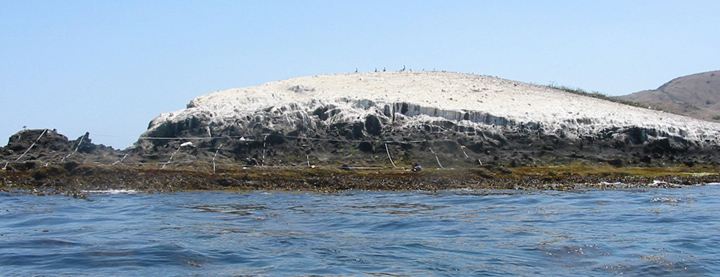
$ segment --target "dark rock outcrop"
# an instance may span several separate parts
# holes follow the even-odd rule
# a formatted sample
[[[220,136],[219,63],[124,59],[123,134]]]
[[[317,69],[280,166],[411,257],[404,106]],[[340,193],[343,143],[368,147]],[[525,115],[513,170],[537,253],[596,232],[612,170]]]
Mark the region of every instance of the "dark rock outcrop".
[[[44,129],[36,129],[32,130],[23,130],[13,135],[9,138],[8,143],[5,147],[0,147],[0,161],[7,170],[27,170],[36,168],[50,164],[60,164],[68,170],[72,170],[81,163],[90,162],[103,162],[108,163],[117,161],[119,158],[125,156],[123,152],[103,145],[99,145],[92,143],[89,133],[72,140],[54,130]]]

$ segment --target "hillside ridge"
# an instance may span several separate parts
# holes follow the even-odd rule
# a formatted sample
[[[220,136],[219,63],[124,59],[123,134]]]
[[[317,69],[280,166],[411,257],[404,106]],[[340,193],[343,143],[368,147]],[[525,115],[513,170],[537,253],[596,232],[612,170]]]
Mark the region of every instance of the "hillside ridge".
[[[640,103],[656,109],[709,121],[720,122],[720,71],[709,71],[675,78],[653,90],[647,90],[617,97],[619,99]]]

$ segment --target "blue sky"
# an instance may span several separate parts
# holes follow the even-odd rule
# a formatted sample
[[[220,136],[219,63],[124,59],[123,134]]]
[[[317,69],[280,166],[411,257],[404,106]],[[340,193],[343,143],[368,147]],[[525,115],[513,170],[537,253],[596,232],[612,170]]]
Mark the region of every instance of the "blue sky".
[[[182,109],[194,97],[220,90],[257,85],[271,81],[310,75],[386,69],[441,70],[479,74],[544,85],[551,83],[614,95],[622,95],[646,89],[653,89],[676,77],[720,69],[720,1],[612,1],[511,1],[140,1],[34,1],[0,0],[0,116],[0,143],[24,127],[56,129],[73,140],[89,131],[93,141],[121,149],[130,146],[158,114]]]

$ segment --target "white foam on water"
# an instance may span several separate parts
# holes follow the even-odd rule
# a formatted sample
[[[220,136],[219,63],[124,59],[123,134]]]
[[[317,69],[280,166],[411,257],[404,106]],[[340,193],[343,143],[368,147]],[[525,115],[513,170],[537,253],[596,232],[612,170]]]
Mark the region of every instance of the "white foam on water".
[[[131,190],[125,189],[111,189],[109,190],[83,190],[82,192],[86,193],[101,194],[134,194],[139,193],[138,191],[130,189]]]

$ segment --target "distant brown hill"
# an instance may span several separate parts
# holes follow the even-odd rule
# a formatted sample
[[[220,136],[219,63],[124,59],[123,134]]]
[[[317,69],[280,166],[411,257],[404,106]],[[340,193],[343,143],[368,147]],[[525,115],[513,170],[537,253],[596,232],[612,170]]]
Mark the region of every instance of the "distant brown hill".
[[[619,99],[631,101],[646,105],[654,108],[699,119],[711,121],[720,121],[720,71],[712,71],[676,78],[666,83],[654,90],[647,90],[617,97]]]

